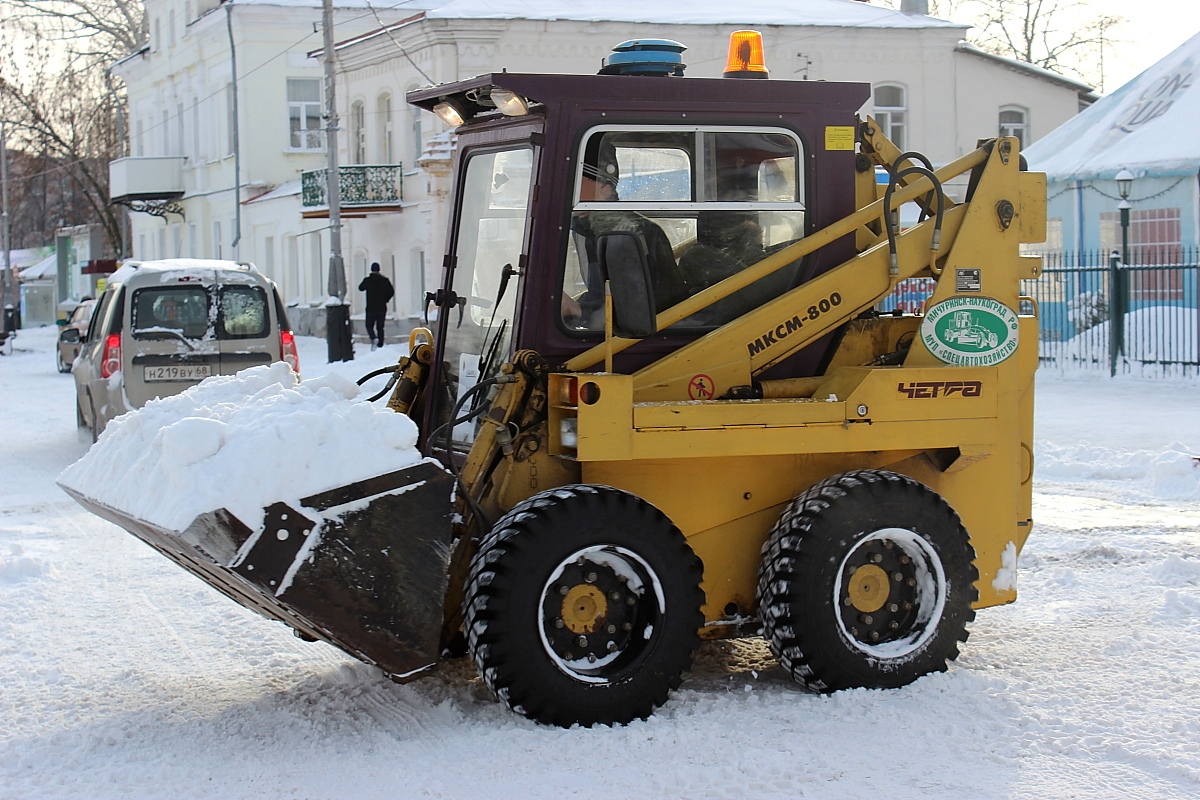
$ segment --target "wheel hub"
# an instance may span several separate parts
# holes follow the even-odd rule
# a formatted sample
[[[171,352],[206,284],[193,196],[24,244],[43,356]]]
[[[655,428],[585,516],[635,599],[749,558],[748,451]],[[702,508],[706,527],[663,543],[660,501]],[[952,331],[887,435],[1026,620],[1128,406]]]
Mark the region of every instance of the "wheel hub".
[[[856,569],[849,580],[848,595],[853,607],[860,612],[871,613],[878,611],[887,601],[890,592],[889,577],[883,569],[875,564],[867,564]]]
[[[646,577],[636,559],[598,548],[596,552],[581,555],[563,563],[544,591],[541,616],[543,642],[562,670],[581,680],[608,680],[622,673],[645,654],[650,636],[662,613],[653,592],[647,592]]]
[[[911,635],[918,622],[920,598],[917,566],[910,555],[890,539],[882,538],[864,541],[853,553],[846,566],[840,592],[840,612],[844,628],[852,638],[865,645],[876,645],[897,640]]]
[[[562,602],[560,613],[566,629],[576,634],[592,634],[602,624],[608,612],[608,603],[603,592],[594,585],[584,583],[570,587]]]

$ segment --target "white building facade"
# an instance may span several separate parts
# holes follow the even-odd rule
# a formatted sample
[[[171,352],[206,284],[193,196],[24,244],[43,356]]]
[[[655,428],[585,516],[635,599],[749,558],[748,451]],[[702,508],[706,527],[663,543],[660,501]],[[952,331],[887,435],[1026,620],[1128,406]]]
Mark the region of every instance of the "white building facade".
[[[580,0],[570,4],[548,0],[430,0],[403,6],[407,19],[363,32],[339,25],[335,50],[344,253],[354,317],[361,314],[361,295],[354,291],[372,262],[379,262],[397,288],[392,313],[401,332],[423,318],[424,295],[439,285],[448,206],[451,135],[437,118],[404,103],[410,90],[496,71],[594,74],[614,45],[633,38],[671,39],[684,43],[688,77],[720,77],[726,62],[729,33],[746,27],[762,31],[771,79],[853,81],[871,84],[874,100],[865,107],[902,148],[919,150],[939,165],[974,149],[978,139],[1005,133],[1032,142],[1074,116],[1091,98],[1091,87],[1020,63],[991,56],[962,43],[963,25],[847,0],[763,0],[752,9],[699,0],[684,9],[630,11],[631,5]],[[225,13],[209,13],[187,25],[187,53],[152,48],[126,60],[116,70],[130,85],[133,155],[183,154],[183,220],[134,214],[134,256],[221,255],[253,260],[279,283],[289,304],[312,307],[324,301],[329,242],[322,136],[295,136],[297,121],[310,119],[314,83],[321,78],[320,60],[306,57],[320,46],[319,35],[289,48],[310,29],[318,9],[235,4],[235,37],[239,35],[239,126],[243,133],[240,241],[234,250],[227,235],[234,220],[232,161],[223,133],[231,102]],[[149,0],[146,7],[155,20],[179,0]],[[279,19],[290,14],[298,19],[286,34]]]

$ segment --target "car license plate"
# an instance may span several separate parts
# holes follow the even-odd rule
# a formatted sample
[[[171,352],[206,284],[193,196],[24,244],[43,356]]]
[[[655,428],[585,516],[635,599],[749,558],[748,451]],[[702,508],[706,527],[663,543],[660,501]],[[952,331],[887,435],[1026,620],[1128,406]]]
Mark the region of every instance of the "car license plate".
[[[197,364],[193,365],[176,365],[144,366],[144,381],[149,382],[174,381],[198,381],[213,375],[211,365],[205,364]]]

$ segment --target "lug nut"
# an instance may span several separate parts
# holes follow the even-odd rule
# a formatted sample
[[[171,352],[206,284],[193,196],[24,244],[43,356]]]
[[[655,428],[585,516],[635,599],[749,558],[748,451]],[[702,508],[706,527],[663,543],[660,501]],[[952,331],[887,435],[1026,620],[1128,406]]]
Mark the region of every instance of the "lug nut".
[[[906,565],[911,563],[911,559],[907,556],[901,556],[899,560],[901,564]]]
[[[567,595],[569,591],[569,587],[565,585],[559,586],[559,593],[563,596]]]
[[[609,653],[615,652],[619,649],[615,642],[610,641],[607,646],[607,649]]]
[[[587,660],[591,663],[595,663],[596,661],[596,656],[592,654],[588,654]]]
[[[626,632],[632,631],[632,623],[626,622],[622,624],[622,629]]]
[[[617,630],[615,625],[609,624],[606,628],[606,632],[610,634],[614,634]]]
[[[597,573],[593,572],[587,573],[586,580],[589,583],[594,583],[597,579]]]
[[[865,614],[860,617],[862,623],[870,626],[873,622],[873,618],[870,614]]]
[[[843,601],[843,605],[848,607],[852,605],[852,601],[850,597],[848,595]]]
[[[886,549],[892,549],[894,546],[893,542],[890,540],[884,540],[883,545]]]
[[[899,610],[899,606],[894,603],[888,605],[888,610],[893,613],[897,612]]]
[[[872,641],[876,641],[880,638],[880,634],[876,631],[872,631],[870,634],[870,637]]]
[[[633,597],[628,597],[626,600],[626,604],[631,607],[635,605],[636,605],[636,599]]]
[[[899,628],[899,623],[895,621],[891,621],[889,624],[889,627],[891,630],[895,630]]]
[[[915,587],[916,583],[916,582],[915,578],[908,578],[906,582],[906,585],[910,587]]]
[[[613,601],[619,601],[621,597],[620,593],[615,591],[613,592],[612,592],[610,596]]]
[[[564,622],[562,618],[556,618],[555,623],[554,622],[555,627],[560,629],[564,627]]]
[[[907,601],[903,603],[903,608],[907,611],[912,610],[913,606],[912,602]]]
[[[577,641],[578,646],[585,648],[589,645],[586,637],[580,636]]]
[[[882,562],[883,558],[882,554],[877,553],[871,556],[871,561],[877,564]]]
[[[903,574],[899,572],[895,572],[892,576],[894,580],[898,582],[903,580]]]

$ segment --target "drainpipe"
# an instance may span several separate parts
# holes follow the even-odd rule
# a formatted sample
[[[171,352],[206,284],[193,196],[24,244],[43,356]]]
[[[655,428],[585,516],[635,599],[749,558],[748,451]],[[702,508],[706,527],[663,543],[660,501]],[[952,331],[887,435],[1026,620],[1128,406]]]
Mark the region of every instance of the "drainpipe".
[[[232,14],[233,4],[232,0],[226,0],[225,5],[227,21],[227,31],[231,55],[232,95],[232,135],[234,155],[235,181],[234,201],[235,205],[234,228],[231,246],[237,260],[241,231],[241,215],[240,184],[241,174],[237,71],[236,51],[232,25]]]

